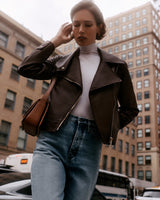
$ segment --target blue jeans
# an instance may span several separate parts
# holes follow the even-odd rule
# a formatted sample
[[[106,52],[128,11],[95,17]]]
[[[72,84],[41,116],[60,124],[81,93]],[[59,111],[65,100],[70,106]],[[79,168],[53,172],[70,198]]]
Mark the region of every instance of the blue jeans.
[[[31,174],[32,190],[32,199],[35,200],[90,200],[96,183],[98,173],[100,156],[102,143],[100,138],[94,121],[80,118],[70,115],[66,121],[63,124],[59,130],[53,133],[42,131],[39,136],[36,145],[33,158]]]

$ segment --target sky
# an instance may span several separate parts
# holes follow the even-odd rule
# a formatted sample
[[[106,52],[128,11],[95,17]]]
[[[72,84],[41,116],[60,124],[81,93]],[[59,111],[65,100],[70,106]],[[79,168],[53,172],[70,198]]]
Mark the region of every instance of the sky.
[[[70,22],[70,11],[73,6],[81,0],[0,0],[0,10],[12,18],[44,40],[49,40],[54,37],[57,32],[62,24],[66,22]],[[133,8],[145,4],[151,0],[93,0],[101,10],[105,19],[126,11]]]

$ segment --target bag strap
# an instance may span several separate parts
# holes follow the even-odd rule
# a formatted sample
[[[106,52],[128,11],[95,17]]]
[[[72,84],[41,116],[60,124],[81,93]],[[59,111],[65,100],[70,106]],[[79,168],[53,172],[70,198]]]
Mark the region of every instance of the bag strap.
[[[56,78],[52,79],[50,84],[47,90],[43,96],[42,97],[43,100],[47,102],[51,91],[55,84],[56,80]]]

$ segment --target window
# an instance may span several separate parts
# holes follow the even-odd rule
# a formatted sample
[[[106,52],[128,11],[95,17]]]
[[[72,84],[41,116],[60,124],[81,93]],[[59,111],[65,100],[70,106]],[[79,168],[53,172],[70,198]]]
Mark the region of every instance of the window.
[[[8,39],[8,35],[4,33],[1,31],[0,32],[0,45],[6,48],[7,47]]]
[[[143,143],[142,142],[138,142],[137,145],[137,151],[142,151],[143,149]]]
[[[142,87],[142,82],[141,81],[137,81],[137,89],[143,88]]]
[[[143,9],[142,12],[143,15],[146,15],[147,12],[146,9]]]
[[[113,31],[111,31],[113,30],[109,31],[109,36],[112,36],[113,35]]]
[[[43,80],[42,87],[42,94],[44,94],[47,90],[49,86],[49,83],[48,83],[44,81]]]
[[[107,155],[104,155],[103,157],[103,161],[102,168],[105,170],[107,170]]]
[[[143,55],[147,55],[148,53],[148,47],[145,47],[143,50]]]
[[[135,130],[133,129],[131,129],[131,136],[133,140],[135,137]]]
[[[7,145],[8,143],[8,139],[11,126],[11,123],[7,122],[2,120],[1,122],[0,129],[0,144],[3,145]]]
[[[106,40],[103,40],[102,43],[102,47],[106,46]]]
[[[4,107],[10,109],[10,110],[14,110],[15,101],[16,97],[16,93],[10,90],[8,90],[7,93],[5,101],[5,103]]]
[[[114,40],[115,43],[119,41],[119,39],[117,35]]]
[[[109,27],[111,28],[113,24],[111,23],[113,22],[109,22]]]
[[[136,30],[136,36],[140,35],[140,30]]]
[[[136,60],[136,66],[141,66],[141,60],[137,59],[139,60]]]
[[[113,39],[111,39],[113,38],[109,39],[109,44],[112,44],[113,43]]]
[[[108,53],[112,54],[112,48],[109,48]]]
[[[119,33],[119,29],[117,27],[115,30],[115,34],[118,34]]]
[[[133,67],[133,62],[129,62],[128,65],[129,68]]]
[[[140,125],[142,124],[142,117],[140,116],[138,117],[137,118],[137,124]]]
[[[126,127],[126,134],[128,137],[129,133],[129,127]]]
[[[125,173],[128,177],[129,175],[129,162],[126,161],[125,163],[126,167],[125,165],[126,170],[125,168]]]
[[[132,163],[132,177],[135,177],[135,164]]]
[[[132,32],[129,32],[128,34],[128,38],[131,38],[133,36]]]
[[[139,92],[137,94],[137,100],[142,100],[142,94],[143,93]]]
[[[124,15],[122,18],[122,22],[126,22],[126,17]]]
[[[15,53],[20,57],[23,58],[24,56],[25,50],[25,46],[19,42],[17,42],[16,45]]]
[[[151,133],[151,132],[150,128],[146,128],[145,131],[145,137],[150,137]]]
[[[150,109],[150,103],[146,103],[144,104],[145,110],[145,111],[149,111]]]
[[[131,20],[132,19],[132,15],[131,13],[128,17],[128,20]]]
[[[148,170],[145,172],[145,177],[146,181],[152,181],[152,171]]]
[[[119,171],[118,172],[122,174],[122,161],[123,160],[119,159]]]
[[[141,50],[139,49],[137,51],[136,49],[136,54],[137,58],[139,56],[141,56]]]
[[[149,80],[144,80],[144,87],[146,87],[144,88],[149,87]]]
[[[146,165],[150,165],[151,163],[151,157],[152,156],[149,155],[145,156],[145,163]]]
[[[35,80],[30,78],[28,78],[27,81],[27,86],[30,88],[34,89],[35,87]]]
[[[145,124],[149,124],[150,122],[150,116],[145,116]]]
[[[118,20],[115,21],[115,26],[118,26],[119,24]]]
[[[140,13],[138,12],[136,12],[136,18],[140,17]]]
[[[141,43],[140,40],[136,40],[136,46],[140,46]]]
[[[147,44],[148,42],[148,38],[143,38],[143,44]]]
[[[123,34],[122,36],[122,40],[125,40],[126,38],[126,34]]]
[[[115,158],[113,157],[111,157],[111,171],[114,172],[115,172]]]
[[[122,31],[126,31],[126,25],[123,25],[122,27]]]
[[[129,42],[128,45],[128,49],[131,49],[133,46],[133,42]]]
[[[142,112],[142,104],[138,104],[137,106],[140,112]]]
[[[126,44],[122,44],[122,49],[123,51],[126,50]]]
[[[140,21],[136,21],[136,26],[140,26]]]
[[[0,57],[0,74],[2,71],[4,61],[4,59]]]
[[[150,98],[150,96],[149,91],[145,91],[144,94],[144,99],[146,99]]]
[[[125,153],[128,154],[129,154],[129,143],[127,141],[125,144]]]
[[[135,154],[135,145],[131,145],[131,154],[134,158]]]
[[[145,148],[146,150],[150,150],[151,148],[151,142],[145,142]]]
[[[130,74],[131,79],[133,79],[133,72],[129,72]]]
[[[17,72],[18,67],[17,66],[13,64],[12,67],[11,71],[10,78],[15,80],[18,81],[19,81],[19,74]]]
[[[137,138],[142,138],[143,136],[143,134],[142,129],[138,129],[137,132]]]
[[[126,54],[122,54],[121,59],[126,60]]]
[[[143,18],[142,21],[143,24],[146,24],[147,23],[147,19],[145,18]]]
[[[128,59],[134,58],[133,57],[133,52],[128,52]]]
[[[28,109],[31,105],[32,104],[32,100],[26,97],[24,97],[23,107],[22,112],[22,114],[25,114]]]
[[[115,54],[116,53],[119,51],[119,47],[117,45],[114,50]]]
[[[138,179],[143,180],[144,180],[144,172],[142,170],[138,170],[137,177],[138,175]]]
[[[26,135],[25,130],[24,132],[20,126],[19,133],[17,141],[17,148],[22,149],[24,150],[26,145],[27,133]]]
[[[147,68],[145,69],[144,70],[144,76],[150,75],[149,74],[149,69]]]
[[[141,70],[137,70],[136,73],[136,77],[138,78],[142,76]]]
[[[147,27],[145,27],[142,29],[142,33],[146,33],[147,31]]]
[[[119,152],[122,152],[123,150],[123,142],[120,138],[118,141],[118,146]]]
[[[137,159],[137,164],[139,165],[143,165],[143,156],[138,156]]]

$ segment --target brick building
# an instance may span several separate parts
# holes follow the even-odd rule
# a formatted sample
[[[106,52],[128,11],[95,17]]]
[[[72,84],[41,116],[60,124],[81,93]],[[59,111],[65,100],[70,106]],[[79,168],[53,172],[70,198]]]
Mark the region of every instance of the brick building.
[[[24,131],[22,131],[21,124],[22,115],[24,114],[26,110],[32,103],[32,102],[43,94],[48,86],[48,81],[39,81],[22,77],[17,73],[17,68],[25,56],[32,52],[35,47],[39,46],[43,41],[43,40],[21,25],[0,11],[0,86],[1,84],[0,91],[0,160],[5,158],[8,154],[24,152],[32,152],[34,148],[36,138],[26,135]]]

